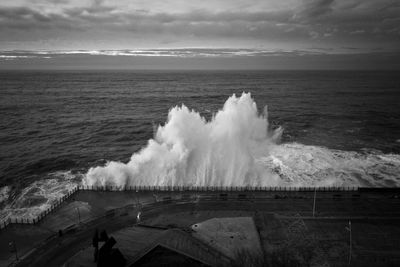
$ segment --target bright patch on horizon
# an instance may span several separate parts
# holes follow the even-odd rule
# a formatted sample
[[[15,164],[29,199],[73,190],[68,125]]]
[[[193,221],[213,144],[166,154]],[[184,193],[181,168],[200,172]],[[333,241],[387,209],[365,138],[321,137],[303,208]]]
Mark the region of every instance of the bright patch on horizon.
[[[67,56],[101,56],[124,57],[165,57],[188,58],[220,58],[243,57],[259,57],[282,56],[293,56],[316,55],[333,55],[337,53],[341,55],[352,54],[356,52],[348,49],[343,49],[339,51],[326,51],[317,49],[303,50],[283,50],[285,49],[275,50],[247,49],[220,49],[198,48],[181,48],[179,49],[152,49],[130,50],[61,50],[53,51],[49,50],[33,51],[0,51],[0,59],[12,59],[49,58]],[[369,53],[374,51],[365,51]]]

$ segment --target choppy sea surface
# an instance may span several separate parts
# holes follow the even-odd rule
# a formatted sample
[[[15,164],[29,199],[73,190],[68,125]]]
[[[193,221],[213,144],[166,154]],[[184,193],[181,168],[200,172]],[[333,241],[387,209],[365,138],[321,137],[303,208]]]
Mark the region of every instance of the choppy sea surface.
[[[146,174],[149,178],[148,183],[165,184],[204,184],[210,182],[217,185],[231,185],[340,186],[400,186],[400,72],[320,71],[75,71],[1,71],[0,79],[0,221],[11,216],[33,217],[83,180],[87,184],[146,184]],[[183,104],[188,108],[188,112],[181,109],[170,110]],[[279,129],[280,139],[270,136]],[[228,158],[230,162],[222,162],[218,155]],[[148,144],[150,139],[154,140],[155,148]],[[258,114],[251,113],[256,104]],[[245,123],[235,121],[238,115]],[[228,154],[245,156],[229,158]],[[268,121],[264,111],[268,105]],[[197,125],[193,124],[197,117],[201,117]],[[202,139],[194,138],[200,131]],[[154,173],[145,172],[150,166]],[[86,175],[92,167],[90,179]],[[252,94],[242,96],[242,91]],[[191,179],[197,175],[203,179]]]

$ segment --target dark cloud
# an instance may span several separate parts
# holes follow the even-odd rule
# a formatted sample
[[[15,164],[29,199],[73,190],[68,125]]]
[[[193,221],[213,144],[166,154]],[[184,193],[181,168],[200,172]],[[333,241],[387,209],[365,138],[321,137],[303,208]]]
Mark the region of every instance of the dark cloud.
[[[105,5],[103,0],[94,0],[90,6],[84,7],[73,8],[65,9],[65,13],[68,14],[72,15],[76,15],[93,14],[93,15],[104,14],[111,12],[116,9],[116,7],[109,5]]]
[[[126,47],[137,47],[143,45],[159,46],[165,44],[172,45],[178,43],[182,45],[213,46],[217,44],[254,47],[261,46],[280,48],[282,44],[293,49],[314,46],[317,41],[319,46],[331,49],[336,47],[339,52],[343,46],[371,50],[380,47],[392,50],[400,46],[400,17],[400,2],[387,0],[378,1],[370,0],[305,0],[297,6],[277,5],[278,7],[270,8],[260,0],[243,3],[236,1],[238,8],[228,8],[223,9],[212,6],[199,8],[176,9],[168,6],[169,2],[165,1],[165,7],[154,6],[150,3],[139,6],[129,6],[127,2],[115,2],[99,0],[83,2],[78,5],[74,1],[35,0],[36,5],[27,3],[25,7],[12,5],[0,5],[0,48],[4,49],[6,43],[18,42],[19,47],[24,47],[24,42],[36,41],[38,50],[45,40],[56,40],[55,48],[68,41],[75,44],[71,48],[79,47],[79,43],[85,43],[86,47],[100,45],[100,39],[107,47],[111,47],[116,43]],[[48,7],[43,3],[51,3]]]
[[[291,12],[272,12],[236,13],[232,12],[210,13],[201,10],[183,14],[171,14],[165,13],[149,14],[144,12],[126,13],[122,12],[110,13],[115,8],[95,5],[87,8],[75,8],[65,9],[62,15],[56,14],[43,14],[30,8],[12,8],[0,9],[0,17],[4,19],[3,28],[10,27],[29,30],[33,28],[41,28],[46,27],[56,29],[58,28],[98,30],[102,31],[106,29],[136,32],[145,34],[162,33],[162,32],[171,33],[176,35],[191,34],[198,36],[240,36],[247,37],[252,36],[257,37],[261,33],[265,34],[269,32],[273,35],[282,31],[274,24],[288,22]]]
[[[5,8],[0,8],[0,18],[1,22],[0,27],[0,31],[8,34],[1,35],[0,40],[9,39],[11,40],[16,39],[20,39],[25,36],[29,39],[29,35],[35,34],[51,36],[55,32],[61,30],[73,31],[78,31],[82,28],[76,23],[75,23],[69,18],[59,14],[39,12],[39,11],[29,8],[23,7],[7,7]]]
[[[314,19],[318,17],[332,12],[333,11],[332,6],[335,0],[303,0],[304,4],[300,10],[299,12],[295,13],[294,17],[295,21],[297,19],[303,20],[304,19]]]
[[[4,7],[6,8],[0,8],[0,16],[3,20],[7,20],[17,22],[21,20],[26,20],[42,22],[48,22],[52,20],[48,16],[41,13],[32,9],[24,7],[8,7],[10,8]]]

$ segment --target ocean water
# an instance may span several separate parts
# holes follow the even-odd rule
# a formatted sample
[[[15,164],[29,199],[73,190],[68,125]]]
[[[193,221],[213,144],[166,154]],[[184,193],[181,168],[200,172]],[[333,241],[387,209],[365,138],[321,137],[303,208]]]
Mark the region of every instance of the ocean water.
[[[400,186],[400,72],[318,71],[67,71],[2,71],[0,76],[0,220],[12,216],[33,217],[78,183],[100,185],[155,184],[325,186]],[[172,108],[184,104],[187,108]]]

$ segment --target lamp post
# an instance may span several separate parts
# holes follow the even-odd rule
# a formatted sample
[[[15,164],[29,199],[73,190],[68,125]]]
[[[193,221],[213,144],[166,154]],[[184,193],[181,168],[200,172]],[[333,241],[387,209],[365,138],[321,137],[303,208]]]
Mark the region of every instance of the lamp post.
[[[346,227],[346,230],[350,231],[349,232],[349,252],[348,265],[352,264],[351,263],[352,249],[352,239],[351,224],[351,220],[349,220],[348,227]]]

